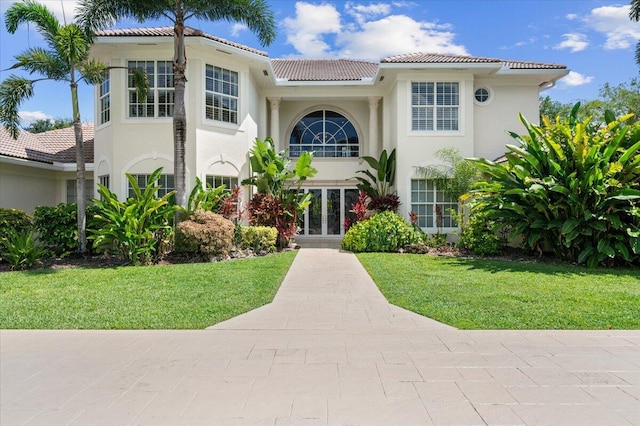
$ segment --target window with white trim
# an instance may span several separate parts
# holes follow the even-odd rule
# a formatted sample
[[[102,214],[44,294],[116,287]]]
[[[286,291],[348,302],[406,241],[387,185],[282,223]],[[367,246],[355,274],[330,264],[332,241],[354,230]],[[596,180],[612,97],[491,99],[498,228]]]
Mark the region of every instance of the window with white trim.
[[[437,189],[433,180],[417,179],[411,180],[411,209],[418,217],[418,226],[425,228],[454,228],[458,226],[451,214],[451,210],[457,211],[458,207],[458,203],[447,193]]]
[[[459,126],[460,87],[458,82],[412,82],[411,90],[412,122],[412,131],[459,131]]]
[[[219,121],[227,123],[238,124],[238,91],[239,81],[237,72],[207,64],[205,74],[205,117],[210,120]]]
[[[157,183],[159,186],[157,193],[157,197],[162,197],[175,189],[174,180],[174,175],[170,174],[162,174]],[[141,191],[145,190],[149,182],[151,175],[147,174],[135,174],[131,176],[133,176],[136,180],[139,187]],[[127,179],[128,185],[128,197],[134,197],[134,192],[130,182]]]
[[[100,113],[99,120],[99,124],[104,124],[110,121],[110,77],[108,69],[105,73],[105,77],[99,85],[99,109]]]
[[[316,158],[359,158],[359,138],[355,127],[349,119],[340,113],[330,110],[317,110],[306,115],[299,120],[294,127],[289,138],[289,153],[291,157],[299,157],[303,151],[313,152]]]
[[[110,175],[102,175],[100,176],[99,177],[99,184],[102,185],[108,189],[110,189]],[[104,202],[104,198],[102,194],[100,194],[100,200]]]
[[[77,194],[76,179],[70,179],[66,181],[66,202],[69,204],[77,202]],[[90,204],[93,198],[94,194],[94,181],[91,179],[85,179],[85,203]]]
[[[173,63],[170,61],[128,61],[128,68],[130,69],[128,75],[128,117],[133,118],[147,117],[151,118],[156,117],[172,117],[174,108],[174,84]],[[132,69],[135,68],[143,70],[146,74],[149,81],[149,92],[147,97],[144,101],[139,97],[135,87]]]
[[[210,175],[206,175],[206,184],[210,185],[211,187],[216,188],[222,185],[226,186],[226,190],[233,190],[234,187],[238,186],[238,177],[230,176]]]

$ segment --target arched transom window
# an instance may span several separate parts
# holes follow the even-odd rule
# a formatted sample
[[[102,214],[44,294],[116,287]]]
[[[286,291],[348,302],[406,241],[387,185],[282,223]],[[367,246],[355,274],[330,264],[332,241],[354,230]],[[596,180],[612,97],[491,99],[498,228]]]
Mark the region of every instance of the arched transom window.
[[[326,110],[319,110],[308,114],[298,121],[291,134],[289,141],[289,153],[291,157],[298,157],[302,151],[315,151],[315,157],[336,158],[359,158],[359,142],[357,133],[353,124],[343,115],[334,111]]]

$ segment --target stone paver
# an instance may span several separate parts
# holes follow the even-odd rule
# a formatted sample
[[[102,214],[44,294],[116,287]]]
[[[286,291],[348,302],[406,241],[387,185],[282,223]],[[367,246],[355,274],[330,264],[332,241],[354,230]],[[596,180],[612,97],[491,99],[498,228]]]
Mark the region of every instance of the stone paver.
[[[0,425],[19,425],[386,425],[477,424],[640,425],[640,331],[460,331],[388,304],[354,256],[334,249],[301,249],[273,303],[202,331],[0,331]]]

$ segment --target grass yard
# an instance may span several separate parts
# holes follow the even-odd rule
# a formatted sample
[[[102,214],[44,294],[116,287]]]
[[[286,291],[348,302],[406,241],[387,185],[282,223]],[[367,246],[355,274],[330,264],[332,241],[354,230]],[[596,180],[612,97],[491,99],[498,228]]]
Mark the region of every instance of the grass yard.
[[[217,263],[185,264],[161,266],[44,270],[0,273],[0,329],[202,329],[271,302],[295,256],[295,251],[262,257]]]
[[[404,254],[361,253],[357,256],[387,299],[396,305],[461,329],[609,329],[640,329],[640,269],[588,269],[569,265],[531,264],[504,261],[472,260]]]

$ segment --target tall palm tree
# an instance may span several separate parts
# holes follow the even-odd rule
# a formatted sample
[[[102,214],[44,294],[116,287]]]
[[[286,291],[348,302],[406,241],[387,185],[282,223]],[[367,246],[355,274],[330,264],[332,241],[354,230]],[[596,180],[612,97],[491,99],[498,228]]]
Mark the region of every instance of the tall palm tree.
[[[34,93],[34,83],[45,80],[52,80],[66,83],[70,85],[72,104],[72,116],[75,138],[77,171],[76,178],[78,237],[78,249],[80,254],[86,254],[86,233],[85,156],[81,121],[77,89],[80,82],[98,84],[103,80],[110,67],[99,61],[89,58],[92,37],[81,26],[74,24],[62,25],[47,7],[33,0],[25,0],[20,3],[14,3],[5,13],[5,24],[8,32],[13,34],[22,23],[33,23],[44,39],[48,48],[30,48],[15,57],[15,62],[9,69],[20,69],[39,76],[34,80],[12,74],[0,84],[0,121],[9,131],[13,138],[17,138],[20,127],[19,107],[23,101],[32,97]],[[143,73],[136,73],[134,79],[141,95],[145,97],[148,90],[148,83]]]
[[[631,20],[638,22],[640,21],[640,0],[631,0],[630,7],[629,15]],[[640,40],[636,47],[635,60],[639,67],[640,65]]]
[[[273,15],[265,0],[80,0],[79,7],[78,20],[86,25],[87,29],[93,31],[112,27],[119,19],[132,18],[141,22],[154,19],[168,19],[174,26],[174,56],[173,60],[174,82],[174,103],[173,126],[174,148],[174,178],[176,193],[176,204],[186,208],[186,175],[185,148],[187,123],[185,105],[186,70],[187,64],[186,58],[184,30],[186,21],[192,18],[213,21],[224,20],[244,23],[256,34],[263,45],[269,45],[275,38],[275,25]]]

